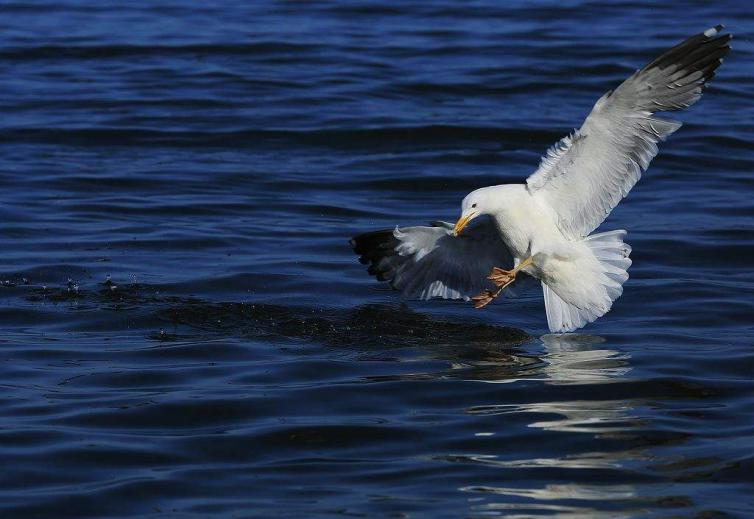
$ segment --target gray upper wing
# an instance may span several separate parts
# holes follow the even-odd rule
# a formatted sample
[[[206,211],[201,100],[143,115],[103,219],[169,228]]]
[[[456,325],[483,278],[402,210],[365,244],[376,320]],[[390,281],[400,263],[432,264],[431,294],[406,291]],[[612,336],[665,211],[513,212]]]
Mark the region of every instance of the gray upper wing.
[[[730,34],[720,35],[721,25],[691,37],[670,49],[626,80],[617,88],[599,99],[580,129],[553,146],[543,158],[537,171],[526,180],[531,194],[543,200],[555,211],[561,231],[573,239],[585,236],[595,229],[635,184],[658,152],[657,144],[679,128],[681,123],[655,117],[655,112],[680,110],[695,103],[729,50]]]

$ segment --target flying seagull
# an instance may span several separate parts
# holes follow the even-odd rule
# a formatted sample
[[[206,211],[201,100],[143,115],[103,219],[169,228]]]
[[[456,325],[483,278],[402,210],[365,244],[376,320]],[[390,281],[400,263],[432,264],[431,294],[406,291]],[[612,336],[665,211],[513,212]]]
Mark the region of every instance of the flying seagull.
[[[640,178],[658,152],[657,144],[680,128],[681,122],[654,116],[657,112],[681,110],[695,103],[730,49],[731,34],[721,35],[722,24],[691,37],[665,52],[598,100],[582,126],[550,148],[524,184],[497,185],[478,189],[464,197],[460,217],[454,225],[446,222],[365,233],[351,239],[351,244],[362,263],[369,264],[368,272],[409,297],[424,299],[439,298],[472,300],[476,308],[483,308],[509,286],[508,293],[530,277],[541,281],[550,332],[569,332],[582,327],[608,312],[628,277],[630,246],[623,241],[627,231],[619,230],[591,234]]]

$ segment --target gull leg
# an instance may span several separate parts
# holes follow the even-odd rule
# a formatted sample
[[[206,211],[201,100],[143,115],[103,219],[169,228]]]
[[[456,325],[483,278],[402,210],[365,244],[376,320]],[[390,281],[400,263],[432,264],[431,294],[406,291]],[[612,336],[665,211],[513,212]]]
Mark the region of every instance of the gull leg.
[[[532,258],[530,257],[511,270],[506,270],[496,267],[493,268],[490,274],[487,278],[494,283],[497,288],[494,290],[485,289],[476,296],[472,297],[475,309],[480,309],[487,305],[500,295],[504,289],[515,281],[517,273],[532,262]]]

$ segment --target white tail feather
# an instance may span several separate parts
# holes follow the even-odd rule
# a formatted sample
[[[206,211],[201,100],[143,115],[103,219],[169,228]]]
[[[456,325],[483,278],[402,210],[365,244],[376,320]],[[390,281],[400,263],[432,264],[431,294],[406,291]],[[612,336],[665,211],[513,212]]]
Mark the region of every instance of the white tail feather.
[[[622,241],[627,231],[619,230],[589,235],[584,241],[602,267],[602,271],[595,281],[599,285],[595,287],[603,294],[601,303],[584,308],[580,308],[566,302],[562,299],[549,287],[543,281],[542,285],[548,323],[551,332],[568,332],[581,328],[609,311],[613,303],[622,293],[622,285],[628,278],[627,271],[632,262],[629,257],[632,248]]]

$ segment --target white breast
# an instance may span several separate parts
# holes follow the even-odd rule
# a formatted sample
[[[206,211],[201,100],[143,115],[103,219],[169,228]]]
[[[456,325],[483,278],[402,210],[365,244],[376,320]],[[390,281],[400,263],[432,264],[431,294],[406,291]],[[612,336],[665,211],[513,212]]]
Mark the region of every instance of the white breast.
[[[506,193],[506,199],[501,209],[495,216],[495,220],[498,230],[514,256],[519,262],[537,253],[550,253],[568,246],[568,242],[557,227],[554,214],[550,208],[531,196],[523,185],[510,185]]]

